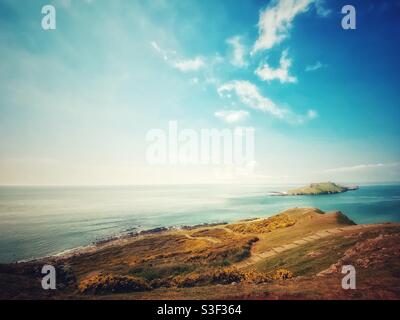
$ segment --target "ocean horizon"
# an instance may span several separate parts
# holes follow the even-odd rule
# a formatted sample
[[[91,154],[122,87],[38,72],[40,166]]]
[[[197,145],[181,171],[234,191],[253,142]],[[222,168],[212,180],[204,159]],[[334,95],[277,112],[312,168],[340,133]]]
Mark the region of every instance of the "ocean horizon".
[[[315,207],[325,211],[340,210],[358,224],[389,222],[400,222],[400,184],[361,185],[360,189],[339,194],[312,196],[271,196],[266,194],[271,191],[284,191],[299,184],[262,184],[240,185],[216,184],[210,185],[195,185],[70,186],[0,186],[0,263],[31,259],[51,255],[90,244],[114,236],[156,228],[187,226],[208,223],[218,223],[258,217],[267,217],[293,207]]]

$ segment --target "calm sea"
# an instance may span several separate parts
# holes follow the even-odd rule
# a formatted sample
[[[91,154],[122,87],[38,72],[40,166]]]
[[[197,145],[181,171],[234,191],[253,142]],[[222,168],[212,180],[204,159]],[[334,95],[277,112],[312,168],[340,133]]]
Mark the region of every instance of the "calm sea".
[[[358,223],[370,223],[390,221],[400,222],[400,185],[363,186],[358,190],[334,195],[318,196],[276,197],[266,195],[270,191],[284,191],[294,186],[247,185],[243,186],[227,185],[186,185],[184,186],[140,186],[118,187],[0,187],[0,262],[8,262],[39,257],[86,245],[98,240],[114,235],[164,226],[194,225],[203,223],[226,222],[253,217],[266,217],[292,207],[315,207],[325,210],[340,210]]]

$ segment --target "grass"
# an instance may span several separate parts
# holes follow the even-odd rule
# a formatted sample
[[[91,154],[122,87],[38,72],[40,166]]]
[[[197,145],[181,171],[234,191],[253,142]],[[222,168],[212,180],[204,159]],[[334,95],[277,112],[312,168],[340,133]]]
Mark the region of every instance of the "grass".
[[[355,244],[371,238],[377,237],[381,232],[376,231],[369,231],[349,237],[337,236],[333,236],[300,246],[296,248],[285,251],[276,256],[263,260],[255,265],[256,271],[264,272],[271,275],[277,268],[284,268],[293,272],[295,276],[306,276],[315,275],[328,268],[339,260],[344,254],[346,250],[354,246]],[[391,268],[385,269],[386,275],[395,275],[396,271]],[[385,230],[385,234],[392,234],[399,231],[393,228],[394,230],[389,229]],[[398,261],[397,257],[394,257],[394,261]],[[400,267],[400,262],[395,265]]]
[[[326,213],[314,208],[305,208],[301,209],[289,209],[283,213],[296,220],[295,224],[289,227],[281,229],[276,229],[272,232],[259,235],[260,240],[253,249],[255,253],[267,251],[272,248],[290,243],[313,234],[319,231],[344,226],[353,225],[353,222],[346,218],[342,218],[344,215],[338,212],[332,213]]]
[[[156,266],[151,267],[145,266],[138,266],[133,268],[129,270],[129,274],[150,281],[157,279],[166,278],[170,276],[183,275],[191,272],[196,269],[196,265],[178,265],[174,264],[176,265]]]
[[[293,272],[295,276],[303,276],[316,274],[327,268],[341,257],[346,250],[357,242],[357,238],[350,238],[348,239],[335,237],[331,237],[326,239],[321,240],[292,249],[286,251],[274,257],[267,259],[256,264],[256,271],[265,272],[268,274],[272,274],[276,269],[283,268],[287,269]]]
[[[202,272],[209,269],[229,266],[248,257],[253,243],[258,240],[255,236],[236,234],[219,227],[209,228],[202,227],[195,230],[181,231],[173,231],[169,233],[154,235],[147,235],[121,244],[103,248],[94,253],[78,256],[68,259],[68,263],[76,276],[79,283],[95,272],[107,273],[124,276],[134,276],[149,281],[187,274],[194,271]]]
[[[223,239],[230,238],[231,236],[227,230],[220,228],[207,228],[195,232],[190,235],[193,237],[209,237],[217,239]]]

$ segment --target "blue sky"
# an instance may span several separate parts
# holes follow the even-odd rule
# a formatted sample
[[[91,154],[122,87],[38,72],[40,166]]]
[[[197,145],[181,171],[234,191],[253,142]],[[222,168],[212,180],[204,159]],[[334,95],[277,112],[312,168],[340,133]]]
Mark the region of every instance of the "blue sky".
[[[269,183],[303,182],[331,180],[347,182],[381,182],[400,181],[400,95],[398,86],[400,46],[400,1],[356,0],[350,2],[321,0],[229,1],[121,1],[88,0],[28,1],[0,0],[0,184],[118,184],[218,182],[209,168],[150,166],[146,163],[146,132],[152,128],[166,128],[169,120],[177,120],[182,128],[221,128],[250,125],[256,129],[256,166],[254,175],[245,180]],[[41,7],[50,3],[57,9],[57,30],[45,31],[41,28]],[[341,29],[341,7],[346,4],[353,4],[357,13],[357,30]]]

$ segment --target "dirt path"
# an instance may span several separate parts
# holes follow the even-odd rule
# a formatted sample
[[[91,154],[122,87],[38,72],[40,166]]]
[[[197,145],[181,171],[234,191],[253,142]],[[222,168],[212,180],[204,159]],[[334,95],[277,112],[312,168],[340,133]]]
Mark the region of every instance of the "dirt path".
[[[250,266],[255,264],[260,261],[266,258],[272,257],[280,253],[303,245],[314,241],[320,239],[336,234],[342,233],[346,231],[351,231],[360,230],[371,227],[375,227],[378,225],[356,225],[352,226],[342,227],[324,230],[315,233],[311,235],[281,246],[275,247],[266,251],[262,253],[252,254],[249,258],[242,261],[234,265],[238,268],[242,269]]]

